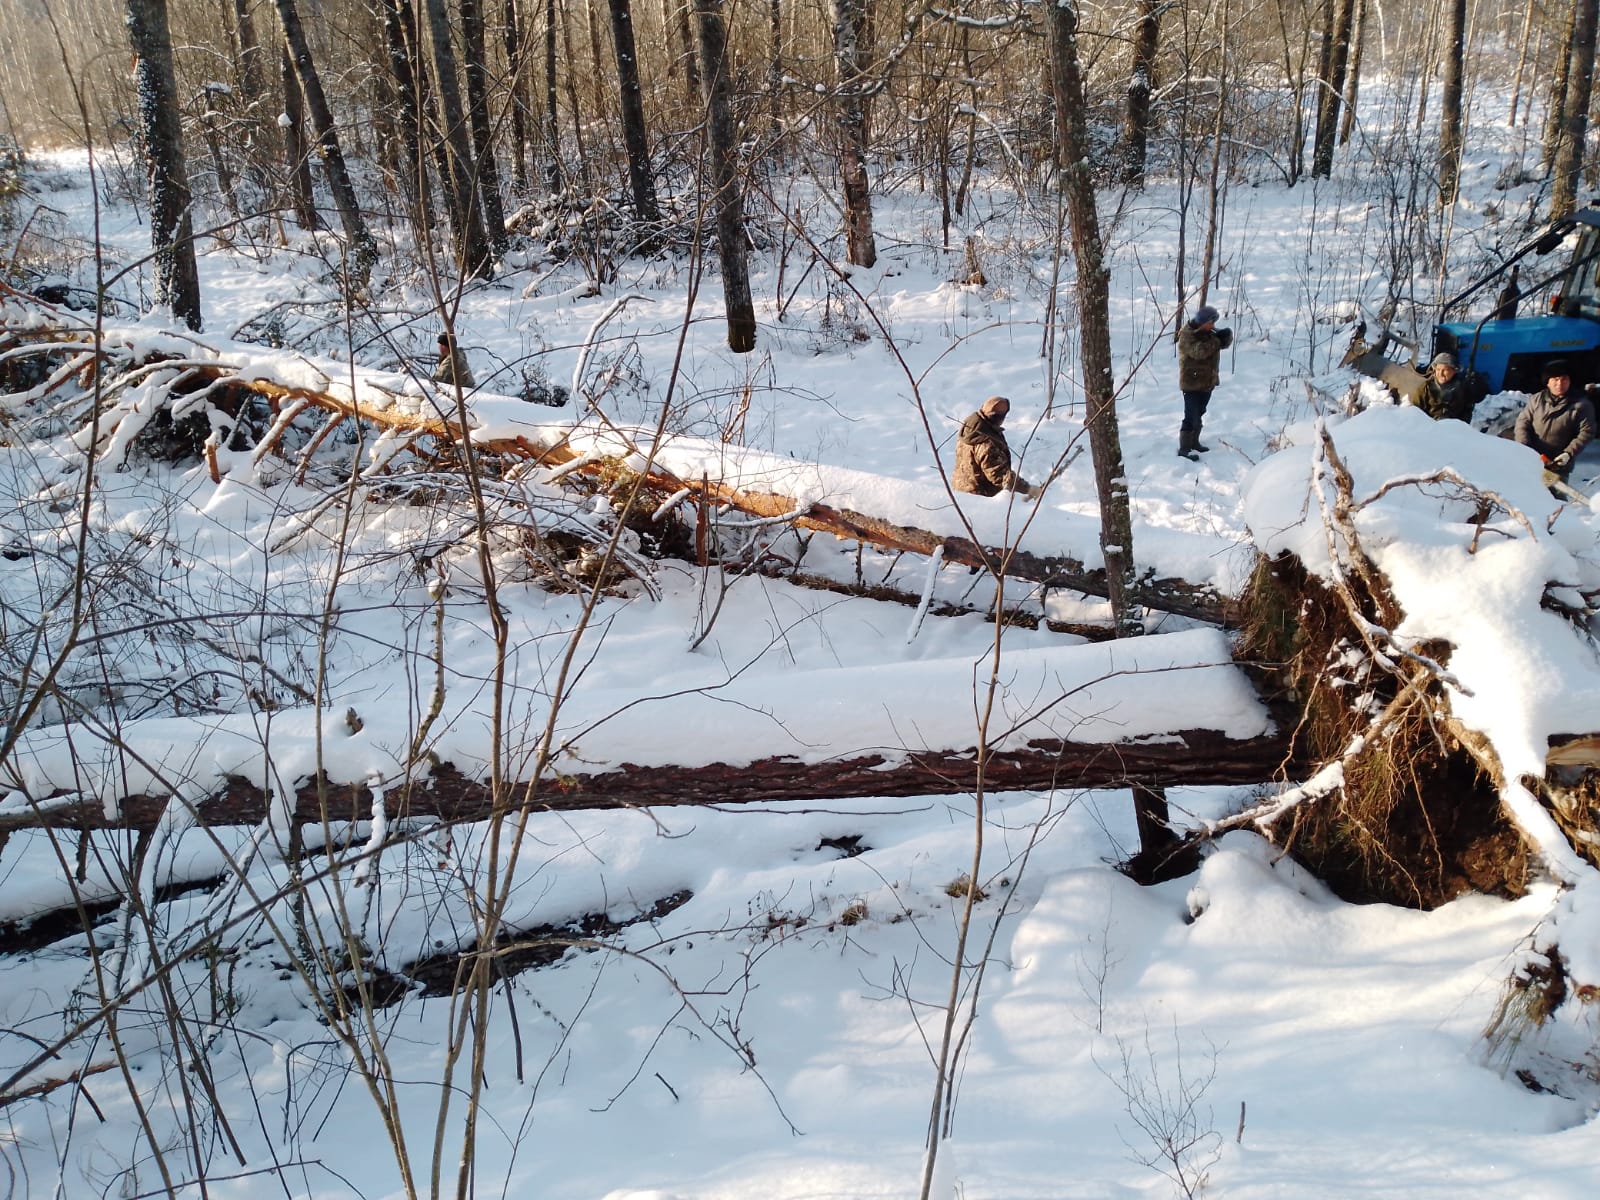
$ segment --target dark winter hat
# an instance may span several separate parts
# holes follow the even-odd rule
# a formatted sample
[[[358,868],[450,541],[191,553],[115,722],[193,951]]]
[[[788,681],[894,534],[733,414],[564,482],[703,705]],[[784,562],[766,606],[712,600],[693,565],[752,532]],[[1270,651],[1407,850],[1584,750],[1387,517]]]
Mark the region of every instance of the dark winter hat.
[[[1555,359],[1546,363],[1543,369],[1542,378],[1547,381],[1552,378],[1559,376],[1565,376],[1570,378],[1572,374],[1571,365],[1567,360]]]
[[[1193,319],[1196,326],[1204,326],[1215,322],[1220,316],[1219,310],[1210,305],[1202,305],[1196,312]]]
[[[985,417],[990,419],[1007,414],[1010,408],[1010,402],[1008,398],[1001,396],[993,396],[984,401],[980,409],[981,414]]]
[[[1447,366],[1453,369],[1458,368],[1458,362],[1455,356],[1448,352],[1440,352],[1433,357],[1430,363],[1430,367]]]

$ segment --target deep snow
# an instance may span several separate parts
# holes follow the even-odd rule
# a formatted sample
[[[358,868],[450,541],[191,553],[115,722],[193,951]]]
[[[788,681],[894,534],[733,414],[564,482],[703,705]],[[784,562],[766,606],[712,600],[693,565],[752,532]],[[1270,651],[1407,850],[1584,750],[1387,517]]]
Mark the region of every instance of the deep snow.
[[[1226,1197],[1590,1197],[1596,1184],[1591,1088],[1575,1070],[1569,1097],[1533,1094],[1489,1059],[1481,1036],[1520,952],[1556,905],[1576,977],[1600,983],[1591,872],[1546,829],[1552,874],[1580,885],[1560,901],[1554,881],[1515,902],[1470,897],[1431,913],[1344,904],[1253,833],[1228,834],[1193,878],[1142,890],[1109,867],[1137,842],[1126,793],[1064,791],[990,798],[979,939],[995,934],[939,1171],[941,1197],[1130,1197],[1174,1194],[1138,1117],[1162,1122],[1193,1101],[1191,1167]],[[973,855],[969,797],[533,816],[509,917],[518,926],[555,925],[595,912],[626,922],[682,890],[693,899],[617,935],[619,947],[519,975],[496,1002],[477,1170],[478,1193],[588,1200],[915,1196],[933,1077],[928,1047],[949,985],[957,882]],[[1236,189],[1220,306],[1239,336],[1208,418],[1204,462],[1178,460],[1170,331],[1174,196],[1154,187],[1116,232],[1114,310],[1121,421],[1140,565],[1233,589],[1250,566],[1251,542],[1317,555],[1316,444],[1327,427],[1357,477],[1357,493],[1447,465],[1509,502],[1475,554],[1469,504],[1435,485],[1400,488],[1364,509],[1362,527],[1408,612],[1401,638],[1458,637],[1453,702],[1523,771],[1541,765],[1543,741],[1600,700],[1593,647],[1538,604],[1546,580],[1596,586],[1596,515],[1549,498],[1527,453],[1475,431],[1381,405],[1353,420],[1315,409],[1302,378],[1327,378],[1343,332],[1320,318],[1374,300],[1365,270],[1376,215],[1351,183]],[[662,461],[953,533],[963,526],[938,480],[959,420],[989,393],[1008,394],[1024,472],[1039,477],[1082,436],[1070,361],[1049,415],[1040,293],[1051,256],[1000,192],[978,196],[987,287],[956,287],[909,194],[883,198],[878,222],[903,236],[852,283],[890,335],[905,371],[855,294],[814,279],[778,321],[775,264],[756,261],[761,345],[747,360],[723,352],[713,280],[694,314]],[[713,618],[699,571],[662,563],[659,596],[604,601],[558,730],[575,764],[733,761],[968,744],[994,629],[979,616],[914,620],[912,609],[815,593],[754,575],[735,582]],[[230,771],[299,779],[319,762],[337,778],[392,782],[433,677],[431,580],[407,551],[444,540],[439,517],[372,505],[358,513],[321,728],[308,708],[201,719],[163,715],[121,731],[143,754],[130,765],[88,729],[34,732],[13,765],[34,796],[59,786],[107,797],[176,776],[199,794]],[[237,961],[178,979],[228,1018],[198,1027],[242,1168],[218,1142],[210,1196],[380,1197],[404,1194],[389,1137],[267,929],[253,921],[227,935]],[[138,465],[102,477],[94,514],[107,537],[172,553],[162,585],[194,611],[256,613],[213,634],[298,670],[330,577],[330,539],[307,536],[276,557],[264,553],[313,495],[238,456],[226,482]],[[598,407],[623,427],[650,425],[666,393],[686,296],[681,264],[631,261],[605,294],[585,297],[576,268],[519,260],[500,282],[464,296],[459,333],[486,395],[473,401],[485,435],[552,422],[606,445],[580,405],[557,412],[486,394],[514,382],[527,354],[549,380],[570,381],[591,330],[623,293],[645,296],[610,316],[581,386],[611,372]],[[1159,705],[1108,680],[1067,716],[1155,735],[1193,721],[1248,736],[1266,719],[1229,670],[1219,636],[1170,621],[1140,648],[1088,646],[1049,632],[1007,631],[1000,674],[1007,713],[1032,712],[1051,688],[1153,656],[1181,671]],[[116,1072],[71,1089],[7,1107],[3,1154],[22,1193],[139,1195],[162,1188]],[[369,868],[353,919],[375,961],[396,968],[471,929],[463,881],[482,865],[481,827],[388,850]],[[202,261],[209,344],[241,368],[343,387],[349,367],[327,353],[293,362],[228,337],[281,298],[326,294],[315,257],[255,262],[217,250]],[[447,709],[433,749],[466,769],[484,758],[490,638],[471,558],[444,559]],[[10,1070],[91,1003],[83,936],[0,962],[0,1063]],[[449,1001],[416,998],[380,1014],[414,1171],[426,1186]],[[514,762],[533,744],[579,604],[510,579],[499,594],[514,627]],[[0,849],[0,916],[13,920],[64,901],[74,848],[18,833]],[[135,1005],[121,1025],[162,1144],[186,1140],[166,1026]],[[1092,558],[1098,531],[1086,452],[1047,493],[1024,544]],[[144,883],[204,877],[252,848],[248,831],[184,832],[179,819]],[[361,360],[404,404],[429,402],[397,357],[430,344],[434,326],[419,318]],[[247,903],[227,890],[181,897],[165,910],[163,937],[181,946]],[[36,446],[5,449],[13,495],[33,495],[60,471]],[[1016,532],[1028,513],[1004,500],[962,499],[963,516],[987,538]],[[1248,799],[1244,788],[1173,791],[1184,820],[1211,820]],[[88,892],[114,895],[127,846],[103,837],[88,857]],[[145,234],[125,210],[104,212],[107,246],[133,257]],[[105,1060],[104,1043],[84,1038],[27,1082]],[[855,548],[813,543],[806,569],[848,576]],[[285,882],[288,868],[271,851],[247,859],[256,895]],[[7,562],[7,604],[38,609],[36,577]],[[869,554],[865,566],[919,592],[927,570]],[[85,211],[80,159],[66,157],[57,206]],[[38,510],[19,506],[7,533],[54,537]],[[973,603],[974,578],[946,568],[936,594]],[[446,1123],[445,1178],[453,1180],[459,1104]],[[1036,595],[1028,603],[1092,614],[1097,606]],[[717,439],[747,398],[739,445]],[[331,901],[314,888],[312,924],[331,922]],[[1580,484],[1600,476],[1600,447],[1579,464]],[[1488,218],[1464,206],[1462,242]],[[823,842],[857,836],[855,857]]]

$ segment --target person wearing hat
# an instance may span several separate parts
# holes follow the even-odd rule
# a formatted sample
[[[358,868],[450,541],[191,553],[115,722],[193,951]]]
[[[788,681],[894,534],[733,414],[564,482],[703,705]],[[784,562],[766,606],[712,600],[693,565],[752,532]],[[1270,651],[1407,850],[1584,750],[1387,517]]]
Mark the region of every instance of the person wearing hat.
[[[1184,405],[1178,455],[1199,462],[1199,453],[1210,450],[1199,439],[1205,414],[1213,391],[1219,382],[1220,353],[1232,344],[1232,330],[1215,328],[1220,315],[1216,308],[1207,304],[1200,307],[1178,332],[1179,383]]]
[[[1478,396],[1472,380],[1459,371],[1457,359],[1449,352],[1440,352],[1433,357],[1423,389],[1416,397],[1416,404],[1435,420],[1450,419],[1470,421]]]
[[[1538,452],[1549,470],[1565,482],[1577,457],[1596,433],[1596,417],[1593,405],[1573,384],[1570,364],[1564,360],[1550,360],[1543,369],[1545,388],[1530,399],[1517,418],[1513,432],[1514,439]]]
[[[473,389],[476,385],[464,354],[448,332],[441,332],[437,337],[438,361],[432,376],[433,381],[447,387],[458,385],[464,390]]]
[[[1003,431],[1003,423],[1010,409],[1010,400],[1001,396],[992,396],[964,421],[958,436],[955,465],[951,481],[953,490],[983,496],[994,496],[1005,490],[1020,493],[1035,500],[1043,489],[1033,487],[1012,469],[1010,450]]]

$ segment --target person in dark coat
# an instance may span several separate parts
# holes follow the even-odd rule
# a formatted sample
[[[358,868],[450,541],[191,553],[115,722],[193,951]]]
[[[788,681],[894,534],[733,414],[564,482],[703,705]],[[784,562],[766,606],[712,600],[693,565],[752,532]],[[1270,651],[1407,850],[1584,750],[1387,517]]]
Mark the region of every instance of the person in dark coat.
[[[1441,352],[1432,359],[1425,384],[1415,403],[1436,420],[1453,419],[1469,422],[1477,400],[1481,399],[1473,380],[1459,370],[1456,358],[1448,352]]]
[[[447,387],[458,385],[465,391],[475,388],[475,381],[467,362],[465,354],[454,341],[450,334],[442,332],[438,335],[438,361],[432,376],[433,381]]]
[[[1574,387],[1569,363],[1559,359],[1548,362],[1544,368],[1545,388],[1531,398],[1516,419],[1513,436],[1516,441],[1537,451],[1550,471],[1564,482],[1570,473],[1575,459],[1596,434],[1596,415],[1592,403]]]
[[[1519,268],[1515,264],[1511,267],[1508,279],[1497,295],[1495,305],[1491,311],[1488,319],[1494,321],[1516,319],[1520,295],[1518,276]]]
[[[1202,305],[1178,331],[1179,384],[1184,404],[1178,455],[1199,462],[1198,454],[1210,449],[1199,441],[1205,414],[1213,391],[1219,383],[1220,353],[1232,344],[1233,336],[1230,328],[1216,329],[1219,311],[1210,305]]]
[[[983,496],[994,496],[1005,490],[1021,493],[1031,499],[1037,498],[1042,488],[1036,489],[1011,468],[1011,454],[1002,427],[1010,408],[1010,400],[1000,395],[987,398],[979,410],[966,417],[958,436],[955,465],[951,481],[953,490]]]

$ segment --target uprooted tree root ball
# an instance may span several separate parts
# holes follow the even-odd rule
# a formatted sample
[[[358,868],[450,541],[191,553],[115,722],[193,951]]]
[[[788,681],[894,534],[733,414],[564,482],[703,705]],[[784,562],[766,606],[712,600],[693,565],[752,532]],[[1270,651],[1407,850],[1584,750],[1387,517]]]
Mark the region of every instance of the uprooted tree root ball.
[[[1294,735],[1309,761],[1343,763],[1342,785],[1317,801],[1298,805],[1270,834],[1344,899],[1433,908],[1469,891],[1519,896],[1527,884],[1528,854],[1520,836],[1503,815],[1494,785],[1441,722],[1446,710],[1438,681],[1417,668],[1392,675],[1375,667],[1356,636],[1343,600],[1290,556],[1259,560],[1239,609],[1238,656],[1261,670],[1270,694],[1298,706],[1300,715]],[[1449,646],[1423,648],[1441,662]]]

